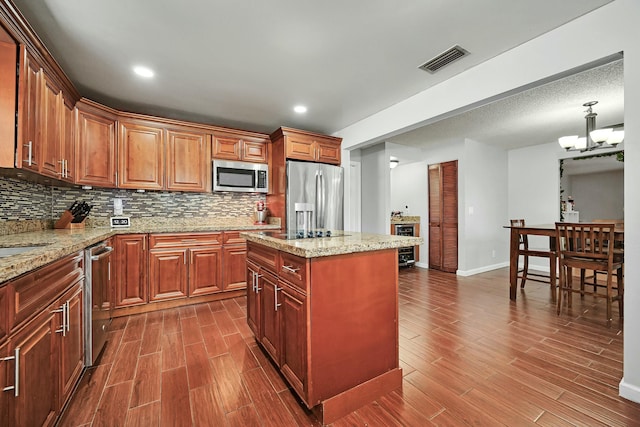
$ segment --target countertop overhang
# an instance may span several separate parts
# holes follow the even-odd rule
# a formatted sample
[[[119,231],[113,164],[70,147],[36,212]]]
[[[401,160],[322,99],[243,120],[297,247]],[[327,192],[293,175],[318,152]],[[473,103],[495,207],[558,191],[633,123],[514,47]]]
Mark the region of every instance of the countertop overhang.
[[[282,240],[261,233],[251,232],[244,232],[240,234],[246,240],[289,253],[306,258],[310,258],[374,251],[419,245],[423,243],[423,238],[419,237],[374,234],[345,231],[345,235],[319,238]]]
[[[223,221],[214,223],[188,224],[178,221],[159,224],[142,224],[120,229],[110,228],[91,228],[68,230],[50,230],[4,235],[0,237],[0,247],[12,247],[37,246],[37,248],[15,255],[0,258],[0,283],[9,280],[83,249],[117,234],[173,233],[196,232],[210,232],[248,230],[276,230],[281,228],[277,225],[256,225],[231,221],[227,223]]]

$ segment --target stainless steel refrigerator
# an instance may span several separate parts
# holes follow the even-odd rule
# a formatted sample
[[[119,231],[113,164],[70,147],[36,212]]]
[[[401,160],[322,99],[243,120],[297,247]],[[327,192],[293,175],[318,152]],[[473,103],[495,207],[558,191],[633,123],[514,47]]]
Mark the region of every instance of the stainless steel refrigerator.
[[[293,161],[287,161],[286,172],[287,179],[286,198],[286,216],[287,232],[291,233],[297,231],[300,215],[296,210],[304,210],[308,212],[311,230],[343,230],[343,167],[324,164]]]

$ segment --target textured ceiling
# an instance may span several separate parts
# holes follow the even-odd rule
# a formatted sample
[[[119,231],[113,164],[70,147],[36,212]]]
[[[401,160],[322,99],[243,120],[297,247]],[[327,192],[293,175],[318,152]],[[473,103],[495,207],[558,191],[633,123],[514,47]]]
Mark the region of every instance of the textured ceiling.
[[[561,136],[577,134],[584,137],[586,131],[585,110],[583,104],[589,101],[599,101],[593,108],[597,115],[597,127],[622,123],[624,119],[624,84],[623,59],[619,60],[559,79],[534,88],[528,89],[494,102],[389,139],[389,142],[418,147],[423,147],[429,144],[452,142],[467,138],[506,149],[512,149],[556,141]]]
[[[176,0],[14,0],[79,90],[82,95],[121,109],[268,132],[284,125],[328,133],[332,133],[542,34],[605,4],[611,0],[539,0],[535,1],[491,0],[404,0],[400,2],[385,0],[316,1],[274,0],[266,1]],[[456,44],[468,50],[470,55],[432,75],[419,70],[418,66]],[[142,81],[131,74],[131,67],[142,63],[157,71],[154,80]],[[295,116],[291,109],[297,103],[308,105],[309,111],[305,116]]]

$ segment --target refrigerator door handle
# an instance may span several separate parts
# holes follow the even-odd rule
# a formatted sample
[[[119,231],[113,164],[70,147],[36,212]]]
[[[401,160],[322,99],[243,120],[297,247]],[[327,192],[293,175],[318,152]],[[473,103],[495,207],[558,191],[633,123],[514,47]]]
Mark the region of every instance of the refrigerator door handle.
[[[319,172],[319,178],[320,186],[318,195],[319,203],[317,206],[318,213],[317,214],[316,228],[320,229],[324,229],[325,217],[325,195],[324,180],[324,176],[321,170]]]

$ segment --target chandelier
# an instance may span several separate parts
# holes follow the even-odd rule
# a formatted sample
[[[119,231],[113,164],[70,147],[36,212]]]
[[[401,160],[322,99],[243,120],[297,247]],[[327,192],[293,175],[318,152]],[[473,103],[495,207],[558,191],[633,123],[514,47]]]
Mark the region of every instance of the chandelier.
[[[561,147],[568,151],[579,151],[583,152],[601,148],[614,148],[624,140],[624,130],[615,130],[623,125],[616,125],[608,128],[596,129],[596,118],[597,114],[593,111],[592,107],[598,103],[598,101],[591,101],[583,104],[583,106],[587,107],[585,119],[586,119],[586,136],[582,137],[575,135],[561,137],[558,141]]]

